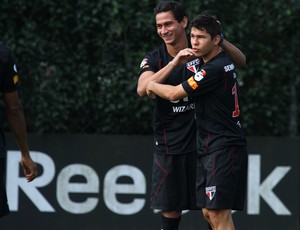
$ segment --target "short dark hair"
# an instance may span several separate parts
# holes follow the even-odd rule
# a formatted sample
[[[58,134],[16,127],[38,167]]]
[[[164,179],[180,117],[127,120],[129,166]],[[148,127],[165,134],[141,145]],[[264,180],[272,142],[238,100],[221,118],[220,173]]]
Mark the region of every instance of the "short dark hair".
[[[198,15],[193,19],[191,23],[191,27],[202,30],[205,29],[208,34],[210,34],[212,40],[216,35],[221,35],[221,27],[216,17],[206,12],[204,12],[199,15]]]
[[[158,13],[171,11],[173,14],[175,18],[178,22],[181,22],[185,16],[186,18],[187,16],[184,6],[177,2],[173,1],[162,1],[158,2],[153,11],[156,16]]]

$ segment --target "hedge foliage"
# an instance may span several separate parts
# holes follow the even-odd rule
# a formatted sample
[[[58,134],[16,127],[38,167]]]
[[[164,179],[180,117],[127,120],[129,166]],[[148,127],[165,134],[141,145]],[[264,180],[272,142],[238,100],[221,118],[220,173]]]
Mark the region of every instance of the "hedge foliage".
[[[139,98],[136,93],[139,65],[144,55],[158,46],[161,42],[156,33],[152,10],[156,2],[148,0],[100,0],[65,0],[59,1],[41,0],[37,1],[3,0],[0,6],[0,29],[2,42],[13,50],[23,82],[22,96],[29,133],[59,133],[63,132],[80,133],[131,134],[152,134],[152,117],[153,103],[147,98]],[[247,57],[247,68],[239,70],[242,96],[243,123],[249,135],[297,135],[300,127],[298,120],[300,110],[298,105],[300,92],[299,50],[300,12],[299,1],[293,0],[239,0],[218,1],[214,0],[186,0],[181,2],[186,6],[190,19],[203,10],[210,10],[220,18],[226,38],[240,48]]]

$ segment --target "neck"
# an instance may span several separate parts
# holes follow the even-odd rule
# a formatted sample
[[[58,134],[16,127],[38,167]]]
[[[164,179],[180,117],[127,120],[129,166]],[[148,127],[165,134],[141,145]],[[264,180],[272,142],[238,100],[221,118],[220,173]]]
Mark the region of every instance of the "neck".
[[[166,44],[167,50],[170,56],[175,57],[179,52],[180,51],[183,49],[188,48],[188,40],[185,34],[184,33],[184,37],[177,39],[181,41],[174,44]]]
[[[204,56],[202,56],[202,58],[204,62],[205,63],[209,61],[219,54],[222,50],[220,49],[222,48],[216,47],[213,51],[208,54]]]

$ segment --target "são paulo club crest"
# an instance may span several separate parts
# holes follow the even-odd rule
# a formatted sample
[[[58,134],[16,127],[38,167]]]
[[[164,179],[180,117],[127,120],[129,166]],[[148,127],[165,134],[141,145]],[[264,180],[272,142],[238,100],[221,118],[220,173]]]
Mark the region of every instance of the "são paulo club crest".
[[[200,59],[198,58],[195,59],[187,63],[186,64],[186,68],[191,71],[191,72],[196,73],[198,72],[200,63]]]
[[[214,197],[216,192],[216,186],[212,186],[210,187],[206,187],[206,194],[211,201]]]

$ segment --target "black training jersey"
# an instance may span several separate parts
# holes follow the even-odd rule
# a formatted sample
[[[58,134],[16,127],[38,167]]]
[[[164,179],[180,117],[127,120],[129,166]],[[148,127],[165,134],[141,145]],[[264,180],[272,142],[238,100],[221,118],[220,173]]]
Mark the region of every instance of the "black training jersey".
[[[1,44],[0,45],[0,90],[1,94],[15,91],[18,89],[19,85],[19,76],[18,76],[16,67],[12,54],[9,49]],[[4,157],[5,150],[5,146],[4,137],[0,127],[0,157]],[[1,110],[1,115],[0,119],[2,123],[4,118],[3,110]]]
[[[238,90],[237,75],[232,62],[223,51],[208,62],[204,64],[199,72],[195,76],[191,77],[186,81],[182,83],[183,87],[189,96],[195,96],[196,111],[196,115],[198,131],[198,149],[199,153],[209,153],[225,147],[229,145],[246,145],[246,139],[239,120],[240,112]]]
[[[169,101],[156,96],[153,121],[155,148],[157,153],[166,154],[182,154],[196,151],[196,129],[194,105],[194,101],[189,97],[176,101]],[[140,66],[140,73],[147,71],[151,71],[156,72],[168,64],[173,58],[173,57],[169,55],[165,43],[158,48],[158,49],[147,54],[144,58]],[[179,66],[173,70],[164,83],[171,85],[178,85],[196,73],[199,68],[200,62],[198,58],[184,65]]]

